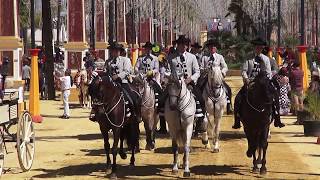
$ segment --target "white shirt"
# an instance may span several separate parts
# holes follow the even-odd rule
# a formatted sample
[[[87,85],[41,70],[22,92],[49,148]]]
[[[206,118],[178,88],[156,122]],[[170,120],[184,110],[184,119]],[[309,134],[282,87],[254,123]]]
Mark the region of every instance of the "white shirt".
[[[62,76],[64,77],[60,77],[61,85],[61,89],[62,91],[69,90],[70,90],[71,86],[71,80],[70,76]]]

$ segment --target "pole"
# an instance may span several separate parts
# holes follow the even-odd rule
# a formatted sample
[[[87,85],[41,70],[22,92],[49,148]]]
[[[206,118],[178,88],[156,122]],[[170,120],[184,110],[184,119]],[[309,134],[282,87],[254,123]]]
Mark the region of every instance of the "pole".
[[[304,11],[304,0],[301,0],[301,19],[300,23],[301,21],[300,26],[300,44],[303,45],[305,44],[305,38],[304,40],[305,34],[305,26],[304,28],[305,23],[304,16],[305,16]]]
[[[281,16],[281,11],[280,13],[281,9],[281,0],[278,0],[277,4],[278,8],[278,13],[277,11],[278,15],[277,20],[278,28],[278,32],[277,37],[278,41],[277,39],[278,49],[281,45],[281,24],[280,20]]]
[[[95,0],[91,0],[91,35],[90,33],[91,37],[91,48],[94,52],[95,48]]]
[[[267,10],[268,14],[268,19],[267,32],[268,44],[270,48],[271,42],[270,44],[271,32],[271,8],[270,10],[271,6],[270,8],[271,4],[270,6],[270,0],[268,0],[268,12]]]
[[[132,28],[131,26],[132,30],[132,34],[131,36],[132,44],[132,48],[134,48],[136,34],[135,27],[136,27],[134,22],[135,18],[134,19],[135,14],[134,9],[135,11],[135,2],[136,1],[132,0],[132,4],[133,6],[131,12],[131,14],[132,18],[131,16]]]
[[[115,40],[118,41],[118,15],[117,17],[118,13],[118,0],[114,0],[114,29],[112,30],[116,30],[114,32],[115,36]]]
[[[153,21],[154,21],[155,18],[156,20],[156,0],[153,0],[153,6],[152,4],[153,8],[153,17],[152,24],[153,23],[154,23],[153,25],[154,29],[154,43],[158,42],[157,41],[157,24],[155,23]]]
[[[318,46],[318,31],[319,33],[318,28],[318,4],[316,4],[315,9],[316,23],[316,34],[315,32],[316,40],[316,46]]]
[[[60,41],[59,35],[60,33],[60,24],[61,16],[60,18],[61,8],[61,2],[62,4],[61,0],[59,0],[58,3],[58,7],[57,20],[57,24],[56,29],[57,27],[57,31],[56,38],[57,36],[56,45],[57,46],[59,47]]]
[[[112,0],[110,1],[109,2],[109,26],[108,37],[109,35],[108,41],[110,45],[113,42],[114,38],[114,6],[115,4],[113,0]]]
[[[30,14],[31,22],[31,48],[34,49],[35,47],[35,19],[34,10],[35,12],[34,6],[35,8],[34,0],[30,0],[31,6]]]

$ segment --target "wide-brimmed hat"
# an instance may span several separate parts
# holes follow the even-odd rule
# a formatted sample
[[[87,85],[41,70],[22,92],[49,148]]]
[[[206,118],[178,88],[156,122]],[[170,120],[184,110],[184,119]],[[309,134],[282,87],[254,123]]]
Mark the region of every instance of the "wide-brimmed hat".
[[[212,46],[216,47],[219,46],[219,42],[218,41],[213,39],[209,39],[205,44],[207,45],[205,46]]]
[[[262,38],[258,37],[258,38],[252,40],[251,43],[252,44],[256,46],[267,46],[266,40],[265,42]]]
[[[146,48],[151,48],[155,46],[150,42],[148,41],[141,47]]]
[[[191,47],[199,49],[203,48],[202,47],[199,43],[195,42],[197,43],[192,44]]]
[[[189,44],[190,40],[189,39],[184,36],[186,35],[179,35],[178,39],[175,40],[175,43],[180,44],[185,44],[185,45]]]
[[[107,49],[114,49],[119,50],[123,49],[123,46],[117,42],[115,41],[111,43],[110,44]]]

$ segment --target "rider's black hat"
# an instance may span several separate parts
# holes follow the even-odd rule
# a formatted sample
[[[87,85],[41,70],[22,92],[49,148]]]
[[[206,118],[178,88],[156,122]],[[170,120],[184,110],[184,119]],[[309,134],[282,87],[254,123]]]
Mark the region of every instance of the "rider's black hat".
[[[124,47],[122,45],[115,41],[111,43],[110,43],[109,47],[107,48],[111,50],[112,49],[120,50]]]
[[[202,47],[199,43],[195,42],[197,43],[192,44],[191,47],[199,49],[203,48]]]
[[[256,46],[267,46],[266,40],[265,42],[262,38],[259,37],[251,41],[251,45],[252,44]]]
[[[212,46],[216,47],[220,45],[219,44],[217,41],[218,40],[210,39],[205,43],[207,47],[208,46]]]
[[[141,47],[146,48],[151,48],[155,46],[149,41],[148,41]]]
[[[175,43],[179,44],[183,44],[188,45],[190,43],[190,39],[186,38],[185,35],[179,35],[178,39],[175,40]]]

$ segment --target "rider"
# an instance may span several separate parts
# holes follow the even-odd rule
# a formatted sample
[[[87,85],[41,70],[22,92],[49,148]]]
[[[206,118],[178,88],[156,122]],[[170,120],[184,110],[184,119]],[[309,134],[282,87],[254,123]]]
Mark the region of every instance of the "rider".
[[[222,73],[225,78],[228,70],[228,67],[223,56],[222,55],[217,53],[217,48],[219,44],[215,40],[211,39],[207,41],[206,45],[210,53],[205,54],[201,59],[201,65],[200,63],[201,69],[205,69],[209,66],[220,67]],[[232,106],[231,101],[232,93],[231,88],[227,85],[225,81],[223,81],[224,87],[226,91],[227,97],[227,114],[231,114],[232,112]],[[205,78],[199,86],[203,87],[207,80],[206,76]]]
[[[177,44],[177,51],[175,54],[175,56],[171,56],[170,59],[178,75],[183,76],[186,84],[188,88],[192,88],[193,94],[195,95],[196,103],[196,112],[195,117],[199,118],[198,119],[199,128],[197,131],[200,133],[205,131],[204,123],[203,122],[206,114],[205,103],[200,90],[196,85],[196,83],[200,75],[200,71],[196,56],[188,52],[187,51],[189,40],[183,35],[182,35],[175,41]]]
[[[133,92],[129,86],[129,81],[128,79],[132,69],[132,67],[130,59],[126,57],[120,56],[121,50],[123,48],[122,45],[115,41],[116,42],[112,42],[108,48],[110,52],[110,57],[105,63],[105,69],[106,71],[111,77],[114,82],[120,85],[125,95],[126,99],[127,99],[126,104],[129,105],[130,109],[125,109],[127,112],[126,117],[131,117],[130,108],[131,110],[137,114],[134,115],[139,116],[139,111],[134,107],[138,107],[138,99],[137,95]]]
[[[195,55],[197,59],[199,65],[201,64],[201,60],[202,56],[201,51],[202,47],[199,43],[195,43],[191,45],[192,49],[191,48],[191,53]]]
[[[266,73],[270,80],[272,76],[270,61],[269,58],[261,53],[266,44],[267,43],[260,38],[258,38],[250,42],[256,47],[255,54],[255,58],[253,59],[248,60],[243,64],[242,75],[244,81],[244,85],[241,89],[237,95],[235,99],[234,112],[234,116],[235,120],[234,125],[231,127],[238,130],[241,126],[240,121],[241,117],[240,112],[240,108],[243,97],[245,96],[246,88],[251,81],[262,71],[266,72]],[[273,111],[274,125],[280,128],[285,126],[281,122],[279,113],[279,109],[274,107],[280,107],[275,104],[280,102],[273,102]]]

